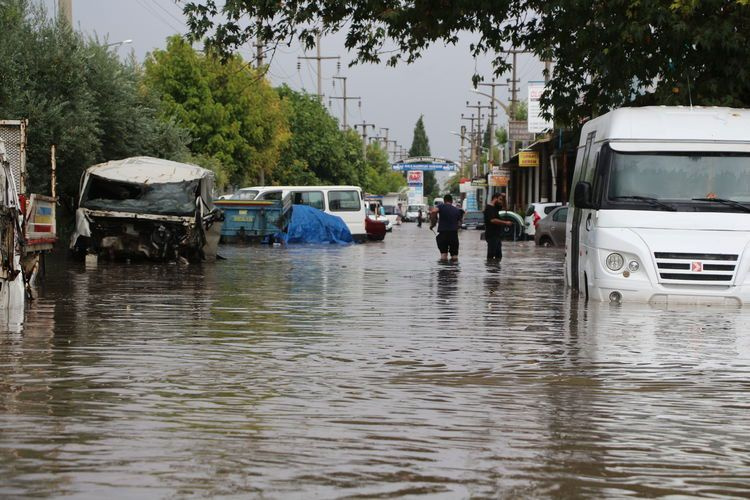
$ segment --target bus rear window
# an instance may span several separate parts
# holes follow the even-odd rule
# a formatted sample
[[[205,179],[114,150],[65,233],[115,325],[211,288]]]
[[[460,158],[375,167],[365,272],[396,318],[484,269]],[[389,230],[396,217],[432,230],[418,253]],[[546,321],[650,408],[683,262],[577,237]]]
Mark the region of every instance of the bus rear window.
[[[352,190],[350,191],[330,191],[328,194],[329,208],[331,212],[342,211],[359,211],[361,207],[360,201],[360,197],[357,191]]]

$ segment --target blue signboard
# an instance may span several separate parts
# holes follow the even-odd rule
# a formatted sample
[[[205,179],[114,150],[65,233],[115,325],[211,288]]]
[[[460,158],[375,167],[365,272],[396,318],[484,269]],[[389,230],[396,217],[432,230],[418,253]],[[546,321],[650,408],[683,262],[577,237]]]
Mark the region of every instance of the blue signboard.
[[[407,171],[411,170],[432,171],[457,171],[458,167],[457,164],[448,160],[440,158],[422,157],[417,157],[415,158],[411,158],[392,164],[392,169],[395,171]]]

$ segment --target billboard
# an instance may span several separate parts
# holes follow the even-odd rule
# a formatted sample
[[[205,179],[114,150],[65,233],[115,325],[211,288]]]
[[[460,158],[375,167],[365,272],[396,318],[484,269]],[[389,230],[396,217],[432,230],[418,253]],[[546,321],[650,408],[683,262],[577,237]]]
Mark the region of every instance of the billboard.
[[[528,84],[528,101],[527,105],[528,113],[528,131],[531,133],[540,133],[553,128],[553,124],[551,121],[545,120],[540,116],[541,111],[540,104],[540,99],[545,87],[545,82],[541,81],[530,81]]]
[[[423,204],[424,171],[418,170],[411,170],[407,172],[407,183],[408,187],[407,198],[409,205],[418,204]]]

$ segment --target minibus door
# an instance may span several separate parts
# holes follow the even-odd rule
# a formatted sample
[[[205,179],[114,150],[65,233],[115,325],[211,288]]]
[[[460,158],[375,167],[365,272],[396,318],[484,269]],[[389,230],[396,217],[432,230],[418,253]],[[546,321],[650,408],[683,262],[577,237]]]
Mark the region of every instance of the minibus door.
[[[570,285],[572,289],[579,291],[581,285],[580,281],[585,278],[580,267],[581,247],[581,227],[591,215],[591,210],[573,206],[573,213],[570,238],[570,266],[569,273]],[[580,175],[576,176],[577,181],[586,181],[591,182],[593,178],[594,165],[590,160],[590,154],[597,131],[593,131],[588,134],[582,162],[580,166],[581,170]],[[575,183],[573,187],[575,190]]]

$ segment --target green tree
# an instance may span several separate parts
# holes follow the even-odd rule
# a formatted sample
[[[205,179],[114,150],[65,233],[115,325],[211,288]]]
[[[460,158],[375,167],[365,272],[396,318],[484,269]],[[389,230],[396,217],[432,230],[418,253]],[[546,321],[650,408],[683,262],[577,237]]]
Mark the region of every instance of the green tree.
[[[431,156],[429,142],[424,125],[422,114],[415,125],[412,143],[408,153],[410,157]],[[433,198],[439,195],[439,191],[434,172],[430,171],[424,171],[424,195],[429,198]]]
[[[496,140],[497,144],[503,146],[508,143],[508,133],[505,127],[500,127],[495,130]]]
[[[115,53],[95,39],[86,40],[68,27],[66,23],[53,20],[41,9],[35,8],[26,0],[5,0],[0,9],[0,60],[4,64],[0,76],[0,119],[29,119],[27,154],[28,186],[31,191],[45,193],[49,191],[50,167],[50,145],[57,145],[58,191],[66,206],[71,208],[77,195],[80,176],[84,169],[99,162],[137,155],[149,155],[177,159],[186,154],[187,133],[171,122],[159,120],[154,99],[140,87],[140,69],[133,63],[122,64]]]
[[[297,92],[284,85],[277,90],[288,112],[291,137],[282,150],[279,165],[272,179],[281,184],[358,184],[361,180],[363,168],[361,149],[361,142],[358,142],[360,153],[358,158],[346,149],[349,143],[348,134],[339,130],[338,121],[332,117],[316,97],[308,94]]]
[[[168,39],[166,50],[155,50],[145,61],[145,80],[148,88],[160,97],[162,117],[172,119],[191,133],[192,141],[189,146],[192,154],[216,158],[224,171],[219,174],[234,185],[256,184],[266,177],[272,178],[280,157],[281,148],[289,138],[286,112],[278,95],[263,77],[236,55],[224,60],[197,52],[182,37],[174,36]]]
[[[384,2],[368,0],[269,2],[262,0],[236,0],[226,2],[223,10],[217,8],[215,0],[189,1],[184,6],[193,36],[208,37],[210,45],[229,51],[257,37],[256,26],[262,26],[263,39],[285,41],[297,36],[308,48],[313,46],[316,32],[346,31],[346,45],[355,55],[356,62],[411,63],[434,43],[455,44],[466,31],[476,34],[470,49],[472,55],[491,54],[496,76],[510,69],[506,52],[509,47],[523,47],[542,59],[556,61],[540,105],[549,113],[554,109],[556,122],[577,127],[582,121],[617,106],[647,104],[685,104],[750,106],[750,80],[747,62],[750,58],[750,6],[748,0],[675,0],[671,1],[637,0],[500,0],[489,2],[450,2],[427,0],[420,2]],[[258,23],[243,23],[246,18],[256,19]]]
[[[528,106],[526,101],[521,101],[517,103],[515,113],[515,119],[517,120],[524,121],[528,119]]]
[[[381,195],[398,191],[406,185],[405,179],[400,173],[392,171],[390,162],[388,158],[388,153],[377,143],[372,143],[367,148],[367,160],[365,176],[362,186],[366,193]]]

